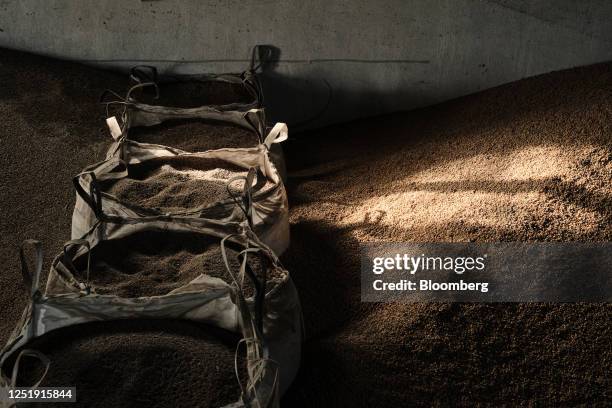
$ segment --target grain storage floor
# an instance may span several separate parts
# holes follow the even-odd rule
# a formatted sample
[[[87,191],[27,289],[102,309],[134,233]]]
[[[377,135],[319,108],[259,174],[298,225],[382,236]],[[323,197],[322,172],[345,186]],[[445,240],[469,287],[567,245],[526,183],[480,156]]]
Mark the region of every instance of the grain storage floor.
[[[415,241],[610,240],[612,236],[612,64],[604,64],[534,77],[426,109],[355,122],[298,136],[285,146],[291,175],[289,186],[293,245],[284,260],[301,294],[308,334],[301,374],[283,400],[286,406],[368,406],[444,404],[459,400],[466,404],[545,401],[561,404],[603,402],[604,391],[610,389],[612,307],[607,304],[466,304],[364,305],[359,300],[358,243],[366,241]],[[0,276],[0,342],[4,342],[22,311],[25,294],[21,284],[16,248],[25,237],[44,240],[47,265],[69,236],[73,197],[70,178],[86,165],[101,158],[110,141],[96,97],[105,88],[125,89],[124,76],[9,51],[0,51],[0,112],[5,120],[0,132],[0,155],[3,164],[0,251],[5,270]],[[187,376],[180,388],[190,386]]]
[[[415,242],[456,241],[583,241],[612,239],[612,67],[611,63],[538,76],[421,110],[354,122],[313,132],[285,145],[292,178],[289,184],[293,247],[283,258],[300,292],[309,336],[300,376],[284,401],[287,406],[392,406],[449,404],[459,401],[467,405],[509,402],[567,404],[600,402],[612,384],[609,375],[612,363],[612,306],[606,304],[366,304],[360,303],[359,243],[370,241],[411,241]]]

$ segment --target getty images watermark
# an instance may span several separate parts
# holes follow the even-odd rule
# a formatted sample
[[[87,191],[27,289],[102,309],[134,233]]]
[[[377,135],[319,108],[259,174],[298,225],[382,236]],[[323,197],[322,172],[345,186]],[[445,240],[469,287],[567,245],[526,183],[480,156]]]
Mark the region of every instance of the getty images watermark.
[[[362,246],[362,300],[368,302],[402,301],[409,302],[444,301],[477,302],[604,302],[612,300],[612,244],[604,242],[598,243],[514,243],[481,244],[471,243],[398,243],[366,244]]]

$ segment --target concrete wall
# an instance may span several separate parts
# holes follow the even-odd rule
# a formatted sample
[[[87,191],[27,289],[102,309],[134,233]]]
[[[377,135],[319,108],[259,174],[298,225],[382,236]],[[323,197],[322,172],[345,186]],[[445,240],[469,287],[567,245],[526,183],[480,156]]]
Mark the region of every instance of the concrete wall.
[[[252,46],[265,43],[274,49],[277,61],[264,73],[267,102],[276,119],[295,124],[313,126],[369,115],[423,106],[536,74],[612,59],[612,0],[577,1],[509,0],[360,0],[346,1],[316,0],[308,2],[300,0],[220,0],[216,1],[178,0],[141,1],[137,0],[28,0],[14,1],[0,0],[0,46],[19,49],[113,67],[125,67],[140,63],[156,64],[163,69],[181,72],[202,72],[237,71],[247,68]]]

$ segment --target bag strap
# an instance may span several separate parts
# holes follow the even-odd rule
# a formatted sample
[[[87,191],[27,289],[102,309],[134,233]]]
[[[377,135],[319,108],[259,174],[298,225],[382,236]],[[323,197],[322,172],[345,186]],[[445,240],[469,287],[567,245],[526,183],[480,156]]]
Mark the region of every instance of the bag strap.
[[[221,251],[223,260],[228,273],[238,288],[236,292],[238,312],[243,323],[243,339],[238,343],[235,356],[235,371],[243,400],[248,405],[267,407],[276,398],[278,390],[278,363],[270,358],[270,353],[263,334],[263,317],[265,301],[265,276],[263,285],[247,266],[247,258],[249,253],[258,252],[260,248],[247,248],[239,253],[242,257],[239,275],[235,275],[229,264],[225,245],[226,241],[238,235],[232,233],[221,240]],[[249,362],[249,380],[246,387],[242,384],[238,368],[238,348],[244,342],[247,347],[247,358]],[[251,279],[256,289],[256,295],[254,308],[255,314],[254,320],[250,308],[245,299],[239,281],[244,279],[245,275]],[[259,386],[264,386],[263,395],[258,392]],[[247,246],[249,241],[247,237]]]
[[[104,215],[102,207],[101,191],[94,172],[90,171],[78,175],[73,178],[73,185],[78,195],[82,198],[85,203],[87,203],[98,219],[102,220]],[[89,185],[90,189],[89,193],[85,191],[80,181],[83,176],[89,176],[91,180],[90,179]]]
[[[243,212],[251,229],[253,226],[253,214],[252,210],[253,202],[253,182],[256,174],[258,173],[256,168],[251,167],[246,176],[236,176],[229,179],[226,186],[228,193],[235,203]],[[231,190],[231,185],[234,181],[244,180],[244,185],[243,190],[240,195]],[[241,198],[241,201],[238,199]]]
[[[128,105],[133,104],[131,97],[132,93],[140,89],[148,87],[154,87],[155,91],[155,95],[154,99],[159,99],[160,93],[158,84],[153,81],[147,82],[138,82],[129,88],[124,98],[116,92],[109,89],[104,90],[99,98],[99,103],[105,105],[107,119],[111,117],[110,110],[109,108],[114,105],[120,105],[122,109],[120,111],[120,116],[122,123],[120,127],[121,135],[124,135],[128,124],[128,117],[127,113],[128,109]],[[107,97],[109,95],[115,98],[107,101]],[[121,137],[112,136],[116,140]]]
[[[87,250],[87,261],[86,278],[85,283],[79,282],[79,288],[87,293],[88,295],[91,291],[91,286],[89,285],[90,279],[91,253],[91,247],[89,241],[82,239],[75,239],[66,242],[63,247],[63,263],[70,268],[74,275],[77,271],[77,270],[72,261],[72,258],[68,252],[70,248],[75,246],[80,247],[85,247]]]
[[[29,294],[32,300],[33,299],[40,295],[40,291],[39,287],[40,283],[40,276],[42,271],[43,257],[42,245],[40,241],[29,239],[24,241],[20,247],[19,254],[20,254],[21,270],[24,283],[27,289],[29,288]],[[25,249],[26,251],[26,246],[30,246],[30,245],[34,247],[35,253],[35,261],[34,270],[31,272],[26,259]]]
[[[265,301],[265,296],[267,288],[267,274],[265,268],[263,270],[263,277],[259,280],[247,261],[249,253],[260,253],[262,252],[260,248],[247,248],[237,254],[241,259],[241,273],[247,275],[255,287],[255,310],[256,324],[259,331],[263,334],[263,320]]]
[[[141,82],[143,83],[138,83],[134,85],[130,88],[126,94],[125,101],[130,103],[131,99],[131,94],[135,91],[144,88],[150,87],[154,87],[156,93],[154,99],[159,99],[160,95],[159,85],[155,82]]]
[[[265,130],[265,111],[260,108],[254,108],[247,111],[242,114],[243,118],[247,123],[258,135],[259,143],[263,143],[264,138],[263,137]]]
[[[288,139],[288,127],[285,123],[279,122],[274,125],[274,126],[267,135],[264,140],[264,145],[270,150],[272,143],[280,143]]]
[[[44,368],[44,372],[35,384],[28,388],[30,389],[34,389],[38,388],[46,376],[48,372],[51,363],[49,358],[42,353],[36,350],[30,349],[23,349],[18,355],[16,359],[12,369],[11,382],[11,387],[16,389],[20,365],[23,357],[32,357],[37,359],[43,364]]]
[[[255,318],[253,322],[255,323],[253,337],[261,339],[263,331],[263,316],[265,297],[265,282],[262,284],[250,268],[247,269],[248,253],[259,252],[260,248],[249,248],[247,239],[247,247],[237,255],[242,259],[237,276],[233,271],[229,263],[226,248],[226,241],[239,235],[233,233],[223,238],[220,243],[222,259],[227,271],[237,288],[237,293],[239,305],[241,307],[246,304],[246,300],[242,291],[245,277],[249,278],[255,288]],[[248,312],[248,307],[245,308]]]
[[[263,88],[255,72],[250,70],[246,70],[241,75],[243,85],[252,97],[256,100],[256,104],[255,108],[260,108],[265,105],[264,98]]]

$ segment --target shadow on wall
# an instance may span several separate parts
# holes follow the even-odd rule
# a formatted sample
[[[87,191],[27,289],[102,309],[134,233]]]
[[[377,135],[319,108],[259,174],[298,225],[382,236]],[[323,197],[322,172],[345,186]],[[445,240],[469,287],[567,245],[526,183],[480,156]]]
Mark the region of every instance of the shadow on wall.
[[[301,128],[322,118],[327,114],[333,95],[333,89],[325,77],[318,80],[311,79],[290,77],[280,73],[277,69],[281,60],[281,49],[272,45],[257,45],[254,49],[253,60],[260,61],[257,67],[261,70],[259,76],[262,85],[264,96],[264,103],[269,116],[274,121],[282,121],[287,123],[292,130]]]
[[[287,123],[293,132],[354,119],[357,111],[362,118],[397,110],[399,106],[411,106],[422,105],[427,102],[424,97],[397,87],[391,93],[387,90],[377,90],[375,86],[364,86],[360,89],[351,89],[337,86],[340,81],[335,81],[321,65],[321,61],[289,61],[287,62],[308,64],[317,62],[309,72],[308,77],[301,77],[298,70],[289,67],[289,75],[280,72],[279,67],[283,63],[281,49],[273,45],[258,45],[254,47],[252,66],[258,69],[264,95],[266,108],[270,121],[279,121]],[[341,59],[336,60],[324,60],[324,63],[347,62]],[[428,61],[413,61],[417,63],[428,63]],[[378,106],[378,110],[373,110],[372,105]],[[374,84],[376,78],[371,78]],[[405,63],[414,63],[407,60]]]

